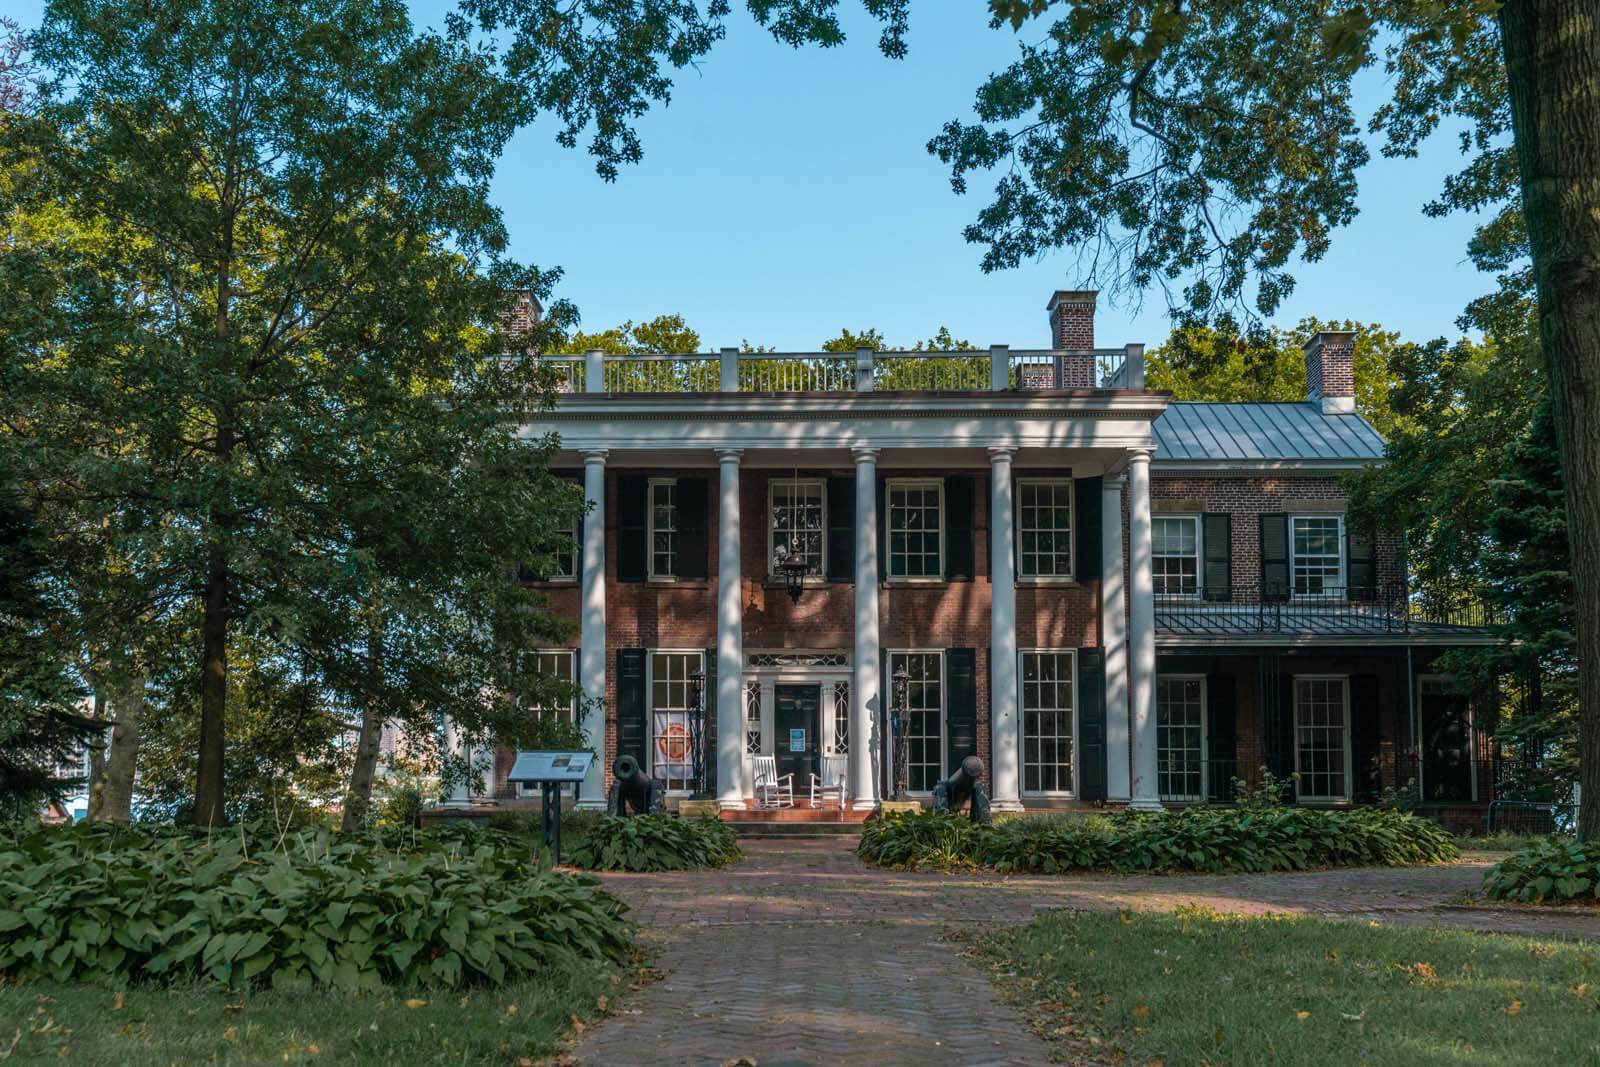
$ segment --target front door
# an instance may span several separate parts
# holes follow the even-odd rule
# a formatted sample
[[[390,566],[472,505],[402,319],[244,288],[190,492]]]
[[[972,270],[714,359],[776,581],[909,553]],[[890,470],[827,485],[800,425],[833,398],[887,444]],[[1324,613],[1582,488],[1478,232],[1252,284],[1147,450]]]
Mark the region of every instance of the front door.
[[[774,743],[778,776],[793,773],[796,791],[808,786],[808,775],[816,772],[819,766],[817,729],[820,705],[820,685],[776,685],[775,690],[774,723]]]
[[[1467,801],[1471,799],[1472,751],[1466,694],[1425,691],[1422,695],[1421,720],[1423,738],[1423,799],[1430,802]]]

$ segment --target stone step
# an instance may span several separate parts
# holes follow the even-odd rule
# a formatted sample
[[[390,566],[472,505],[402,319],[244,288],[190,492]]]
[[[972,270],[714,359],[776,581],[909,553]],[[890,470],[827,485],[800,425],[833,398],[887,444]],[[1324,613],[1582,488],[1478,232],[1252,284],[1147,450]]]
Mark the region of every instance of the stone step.
[[[764,822],[741,820],[727,820],[740,839],[771,838],[824,838],[859,837],[863,828],[859,822],[777,821]]]

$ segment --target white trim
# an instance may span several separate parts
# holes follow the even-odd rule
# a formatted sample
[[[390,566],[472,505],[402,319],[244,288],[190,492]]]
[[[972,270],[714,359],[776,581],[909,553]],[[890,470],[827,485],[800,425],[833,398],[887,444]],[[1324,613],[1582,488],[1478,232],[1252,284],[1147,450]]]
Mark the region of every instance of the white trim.
[[[947,674],[947,649],[929,647],[885,648],[885,661],[887,668],[885,679],[885,689],[890,705],[890,719],[893,714],[895,656],[934,655],[938,660],[940,698],[937,719],[939,730],[938,750],[939,754],[940,778],[947,776],[952,771],[948,766],[948,734],[949,698]],[[886,762],[889,772],[888,781],[891,794],[898,779],[897,770],[894,764],[896,746],[891,736]],[[908,794],[915,796],[931,796],[931,789],[919,791],[911,787],[908,775]]]
[[[769,479],[767,489],[767,511],[765,522],[767,561],[766,573],[769,580],[784,578],[776,570],[775,554],[776,548],[774,543],[777,531],[775,525],[775,490],[780,486],[797,488],[802,487],[816,487],[820,504],[821,523],[818,530],[819,540],[818,567],[816,573],[808,573],[803,579],[807,584],[827,582],[828,568],[828,521],[827,480],[823,478],[789,477],[775,477]]]
[[[1073,799],[1081,794],[1081,721],[1080,677],[1078,648],[1030,646],[1017,649],[1018,766],[1020,794],[1025,797]],[[1072,733],[1071,742],[1071,779],[1074,787],[1069,790],[1031,790],[1026,788],[1027,774],[1027,721],[1028,709],[1026,704],[1023,662],[1028,654],[1064,654],[1070,656]]]
[[[646,501],[647,519],[646,528],[647,580],[651,582],[672,582],[679,579],[675,573],[679,555],[679,506],[676,492],[679,479],[675,477],[652,477],[647,480],[647,497]],[[672,513],[673,525],[670,531],[673,539],[672,555],[674,564],[674,573],[658,574],[656,568],[656,557],[655,536],[656,532],[655,509],[655,491],[658,486],[669,486],[673,489],[672,500]]]
[[[1047,477],[1016,475],[1014,479],[1013,498],[1014,526],[1013,546],[1016,581],[1043,584],[1067,584],[1076,582],[1077,558],[1077,541],[1076,480],[1070,477]],[[1065,574],[1033,574],[1026,571],[1023,564],[1022,540],[1024,536],[1022,487],[1039,486],[1065,487],[1067,491],[1068,527],[1066,532],[1068,569]],[[1055,534],[1061,531],[1051,530]]]
[[[1161,693],[1163,682],[1200,682],[1200,791],[1198,795],[1160,793],[1161,800],[1182,803],[1204,803],[1210,795],[1209,760],[1209,698],[1207,676],[1202,673],[1158,673],[1156,681],[1157,691],[1156,696],[1158,771],[1158,794],[1160,789],[1159,778]]]
[[[1300,768],[1300,720],[1299,681],[1340,681],[1342,690],[1343,718],[1342,734],[1343,744],[1344,786],[1343,795],[1333,796],[1315,795],[1302,792],[1297,788],[1297,801],[1326,804],[1351,804],[1353,797],[1353,781],[1351,723],[1351,695],[1350,676],[1346,674],[1291,674],[1292,719],[1294,731],[1294,762],[1292,770],[1298,772]]]
[[[1322,594],[1298,593],[1296,567],[1300,557],[1295,548],[1295,523],[1302,520],[1334,520],[1337,524],[1337,543],[1336,554],[1338,567],[1337,580],[1331,584],[1340,591],[1344,599],[1348,599],[1347,572],[1348,553],[1347,549],[1345,517],[1343,513],[1289,513],[1287,519],[1289,589],[1291,597],[1303,597],[1318,598]],[[1306,555],[1305,559],[1320,559],[1326,557]]]
[[[1205,562],[1203,514],[1191,512],[1160,512],[1152,514],[1152,585],[1159,585],[1160,577],[1154,574],[1154,564],[1157,558],[1180,558],[1172,555],[1161,557],[1155,552],[1154,537],[1154,525],[1167,520],[1185,520],[1192,524],[1194,531],[1195,590],[1192,594],[1165,592],[1157,587],[1154,594],[1167,600],[1180,597],[1197,602],[1201,600],[1204,587]]]
[[[885,479],[884,502],[885,559],[883,572],[886,582],[900,584],[928,584],[945,582],[948,568],[947,538],[948,520],[944,478],[920,478],[898,477]],[[893,525],[894,507],[892,497],[896,489],[907,490],[912,489],[925,490],[931,488],[936,491],[939,522],[938,529],[938,574],[908,576],[894,574]]]

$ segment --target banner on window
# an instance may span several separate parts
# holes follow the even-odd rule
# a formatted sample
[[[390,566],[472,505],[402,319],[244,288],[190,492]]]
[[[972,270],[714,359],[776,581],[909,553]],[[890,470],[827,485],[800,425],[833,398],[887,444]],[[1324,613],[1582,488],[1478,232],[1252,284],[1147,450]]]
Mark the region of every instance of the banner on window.
[[[693,775],[693,764],[688,726],[681,712],[655,712],[654,719],[655,750],[653,754],[653,773],[655,778],[686,779]]]

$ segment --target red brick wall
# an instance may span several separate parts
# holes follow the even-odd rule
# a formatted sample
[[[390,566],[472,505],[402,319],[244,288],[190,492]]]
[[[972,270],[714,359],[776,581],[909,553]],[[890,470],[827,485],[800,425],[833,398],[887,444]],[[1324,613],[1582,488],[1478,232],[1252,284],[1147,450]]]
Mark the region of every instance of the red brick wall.
[[[1261,579],[1259,514],[1292,510],[1299,501],[1345,501],[1345,490],[1336,476],[1293,475],[1281,476],[1267,474],[1223,477],[1165,475],[1155,468],[1150,481],[1153,511],[1161,513],[1161,504],[1198,504],[1198,511],[1221,512],[1232,514],[1232,580],[1236,588],[1254,589]],[[1378,533],[1375,545],[1379,589],[1399,588],[1402,576],[1399,536],[1393,529]]]
[[[769,581],[766,521],[769,480],[794,476],[794,472],[744,469],[739,477],[743,534],[741,557],[744,646],[750,649],[804,649],[853,652],[855,584],[830,582],[808,585],[798,605],[792,603],[782,582]],[[989,662],[991,587],[989,580],[988,469],[974,468],[974,580],[932,584],[884,584],[880,586],[880,641],[882,648],[976,648],[979,755],[989,760]],[[626,647],[708,649],[715,644],[716,579],[660,583],[615,581],[618,474],[660,474],[668,477],[681,471],[613,470],[607,470],[607,578],[606,751],[616,751],[615,651]],[[1074,648],[1099,645],[1098,581],[1079,584],[1017,585],[1018,646]],[[717,566],[719,473],[708,469],[708,569],[714,576]],[[573,584],[547,585],[553,610],[576,619],[580,606],[579,589]],[[801,470],[801,478],[854,473]],[[886,477],[900,472],[882,468]]]
[[[1308,397],[1354,397],[1353,360],[1353,334],[1342,332],[1331,332],[1318,335],[1306,349],[1307,387]]]

